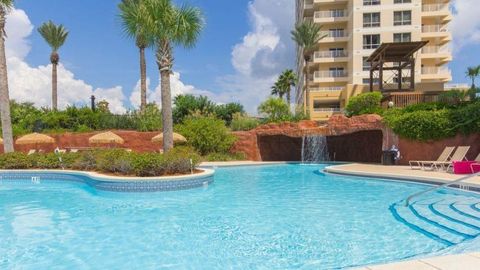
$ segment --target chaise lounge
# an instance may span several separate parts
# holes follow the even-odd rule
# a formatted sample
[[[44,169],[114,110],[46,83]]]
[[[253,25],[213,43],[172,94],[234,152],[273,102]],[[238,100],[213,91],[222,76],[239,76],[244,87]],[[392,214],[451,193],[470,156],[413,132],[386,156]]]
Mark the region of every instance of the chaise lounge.
[[[409,161],[409,162],[411,169],[421,169],[425,168],[423,166],[424,163],[441,162],[447,162],[455,149],[455,147],[450,146],[446,147],[437,159],[436,161],[415,160],[413,160]]]
[[[435,169],[437,170],[440,168],[447,171],[452,167],[453,163],[453,162],[466,160],[466,155],[470,148],[470,146],[459,146],[451,157],[450,160],[444,161],[423,162],[421,166],[425,169],[426,166],[429,165],[431,170]],[[447,166],[446,168],[444,167]]]

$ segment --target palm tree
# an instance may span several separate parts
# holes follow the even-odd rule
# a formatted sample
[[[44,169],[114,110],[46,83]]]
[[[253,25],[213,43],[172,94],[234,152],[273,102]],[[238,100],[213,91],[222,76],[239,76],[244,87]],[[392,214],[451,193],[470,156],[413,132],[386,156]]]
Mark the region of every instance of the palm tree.
[[[64,27],[63,25],[55,25],[52,21],[48,21],[40,26],[38,30],[41,35],[52,49],[50,60],[52,64],[52,109],[57,110],[58,106],[57,95],[58,97],[57,88],[57,67],[60,60],[59,56],[58,51],[65,41],[69,33]]]
[[[144,6],[143,5],[143,0],[123,0],[118,6],[120,10],[120,19],[121,17],[123,31],[127,37],[134,39],[137,47],[139,48],[140,60],[140,88],[141,102],[140,107],[142,112],[144,112],[147,105],[147,93],[145,49],[153,45],[153,41],[146,25],[146,18],[147,14]]]
[[[274,84],[271,88],[271,95],[276,95],[280,98],[283,99],[283,97],[285,94],[285,86],[280,79],[280,76],[279,78]]]
[[[170,76],[172,73],[172,68],[174,59],[173,54],[173,46],[178,45],[187,48],[194,47],[204,26],[204,21],[202,13],[198,8],[185,5],[181,7],[176,7],[171,0],[144,0],[145,7],[148,14],[147,18],[149,31],[153,34],[156,51],[156,60],[160,74],[161,86],[162,111],[163,131],[163,148],[165,153],[173,147],[173,131],[172,104],[170,84]]]
[[[306,68],[305,77],[305,83],[306,103],[308,108],[310,103],[309,86],[309,70],[310,72],[309,64],[313,51],[320,40],[328,35],[321,32],[321,25],[316,24],[312,21],[305,21],[300,24],[295,26],[295,30],[291,31],[292,39],[296,42],[299,47],[303,49],[303,55],[305,63]],[[308,112],[306,108],[304,108],[304,112]]]
[[[14,145],[12,127],[11,123],[10,108],[10,103],[8,85],[8,79],[6,59],[5,50],[5,40],[6,34],[5,30],[6,20],[6,16],[7,14],[13,6],[13,0],[0,0],[0,112],[2,132],[4,147],[4,152],[6,153],[14,151]]]
[[[479,75],[480,77],[480,65],[478,66],[472,67],[468,67],[466,72],[466,76],[470,78],[472,83],[472,84],[471,88],[474,89],[476,88],[475,84],[475,80]]]
[[[297,77],[294,71],[290,69],[286,69],[280,76],[279,79],[282,85],[284,85],[285,91],[285,93],[287,97],[287,102],[289,105],[290,108],[291,100],[291,88],[296,86],[297,81]]]

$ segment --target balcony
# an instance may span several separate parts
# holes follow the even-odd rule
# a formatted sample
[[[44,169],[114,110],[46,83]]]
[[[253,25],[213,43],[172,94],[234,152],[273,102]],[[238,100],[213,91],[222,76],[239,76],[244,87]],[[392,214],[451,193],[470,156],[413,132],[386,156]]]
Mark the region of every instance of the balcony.
[[[314,0],[312,1],[316,4],[331,4],[344,3],[348,3],[349,0]]]
[[[341,70],[337,70],[335,71],[315,71],[314,73],[313,80],[315,83],[330,82],[344,82],[348,81],[348,73],[345,71]]]
[[[321,31],[320,35],[325,36],[325,37],[318,42],[322,43],[343,42],[347,42],[349,39],[349,35],[347,31],[342,29],[338,29],[338,30],[325,31]]]
[[[340,114],[344,113],[342,109],[338,107],[314,107],[312,111],[310,113],[311,120],[318,121],[328,121],[328,119],[333,115]]]
[[[449,8],[448,4],[442,3],[437,3],[435,4],[428,4],[422,5],[422,16],[425,17],[441,17],[444,22],[448,22],[451,21],[452,17]]]
[[[347,62],[348,60],[348,51],[344,51],[338,50],[340,51],[316,51],[314,54],[314,62],[317,63],[341,62]]]
[[[437,25],[422,25],[422,38],[439,38],[443,43],[448,42],[452,40],[451,34],[448,30],[446,25],[439,24]]]
[[[340,9],[338,10],[318,11],[317,10],[314,14],[314,22],[317,23],[329,23],[344,22],[348,21],[348,11],[346,10]]]
[[[448,46],[426,46],[422,48],[421,53],[422,51],[421,58],[424,59],[437,59],[442,61],[442,63],[448,62],[452,60],[452,57],[450,49]]]
[[[304,8],[305,10],[309,10],[313,9],[314,5],[313,4],[313,0],[305,0],[304,3]]]
[[[341,87],[311,87],[310,90],[312,92],[340,92],[344,90],[346,88],[339,86]]]
[[[421,70],[421,76],[422,80],[439,81],[441,81],[446,82],[451,81],[452,77],[451,72],[447,67],[443,67],[431,66],[429,67],[422,67]]]

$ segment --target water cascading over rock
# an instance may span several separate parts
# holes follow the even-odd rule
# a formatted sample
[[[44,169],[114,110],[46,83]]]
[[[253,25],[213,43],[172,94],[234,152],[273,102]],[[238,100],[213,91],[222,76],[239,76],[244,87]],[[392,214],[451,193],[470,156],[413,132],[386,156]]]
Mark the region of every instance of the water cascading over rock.
[[[330,161],[327,142],[327,137],[320,135],[313,135],[311,136],[304,136],[302,139],[302,149],[301,151],[302,163],[318,163]]]

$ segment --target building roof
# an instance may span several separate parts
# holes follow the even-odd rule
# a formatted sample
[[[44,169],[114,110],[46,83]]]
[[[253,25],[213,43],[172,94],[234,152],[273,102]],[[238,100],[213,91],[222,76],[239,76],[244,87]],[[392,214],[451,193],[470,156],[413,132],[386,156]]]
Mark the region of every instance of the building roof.
[[[395,62],[406,61],[416,52],[428,43],[428,41],[420,41],[418,42],[411,42],[389,43],[382,43],[370,56],[367,60],[368,62],[372,62],[381,56],[384,62]]]

